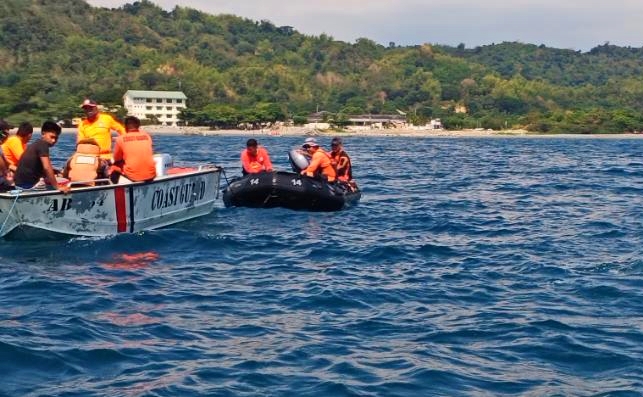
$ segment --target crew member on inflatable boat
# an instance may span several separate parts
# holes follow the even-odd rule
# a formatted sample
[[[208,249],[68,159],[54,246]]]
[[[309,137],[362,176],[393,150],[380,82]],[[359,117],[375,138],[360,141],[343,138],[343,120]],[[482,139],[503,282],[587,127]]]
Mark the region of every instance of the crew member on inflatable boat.
[[[335,182],[337,175],[331,159],[330,155],[321,149],[315,138],[310,137],[306,139],[304,144],[302,146],[311,157],[311,161],[307,168],[301,171],[301,174],[311,177],[319,177],[321,176],[325,178],[330,182]]]
[[[78,126],[77,143],[84,139],[92,138],[96,140],[100,148],[100,154],[101,158],[109,160],[111,159],[112,140],[111,131],[114,130],[120,135],[124,135],[126,132],[125,128],[109,114],[99,112],[96,102],[90,99],[85,99],[80,106],[83,110],[86,116]]]
[[[252,174],[262,172],[271,172],[273,169],[270,157],[267,151],[263,146],[259,146],[257,141],[251,138],[246,141],[246,149],[242,150],[241,157],[242,169],[243,175]]]
[[[330,155],[336,170],[337,174],[337,179],[342,182],[347,182],[353,180],[352,171],[352,167],[350,158],[347,153],[343,149],[343,143],[340,137],[334,137],[331,142],[331,151]]]
[[[63,172],[63,177],[68,179],[72,182],[84,182],[83,185],[88,186],[95,186],[93,180],[98,179],[102,179],[107,177],[108,165],[107,161],[100,158],[100,148],[94,139],[84,139],[77,143],[76,151],[67,162]]]
[[[118,183],[121,178],[121,175],[131,181],[148,181],[153,180],[156,176],[156,164],[154,160],[152,139],[148,133],[139,130],[140,126],[140,121],[137,117],[131,116],[125,117],[125,127],[128,134],[120,136],[116,139],[113,157],[114,163],[111,169],[110,178],[113,183]]]

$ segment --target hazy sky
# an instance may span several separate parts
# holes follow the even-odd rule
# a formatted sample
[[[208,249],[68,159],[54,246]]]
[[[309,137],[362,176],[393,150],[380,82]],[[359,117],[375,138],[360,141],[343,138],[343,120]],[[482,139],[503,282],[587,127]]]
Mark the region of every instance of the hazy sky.
[[[278,26],[287,25],[302,33],[314,35],[325,33],[339,40],[354,42],[356,38],[365,37],[385,45],[394,42],[399,45],[430,43],[454,45],[464,43],[467,48],[506,41],[514,41],[587,51],[593,47],[607,42],[622,46],[643,47],[643,0],[614,0],[610,1],[574,0],[361,0],[181,0],[152,0],[166,10],[171,10],[176,4],[197,9],[213,14],[233,14],[255,20],[268,20]],[[117,7],[135,0],[88,0],[94,6]]]

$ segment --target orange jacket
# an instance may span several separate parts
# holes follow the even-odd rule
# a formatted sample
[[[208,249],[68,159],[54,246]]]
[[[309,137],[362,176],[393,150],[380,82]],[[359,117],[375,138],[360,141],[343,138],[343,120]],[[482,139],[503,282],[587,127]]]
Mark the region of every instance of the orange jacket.
[[[17,167],[20,158],[24,152],[26,148],[26,143],[23,143],[20,137],[16,135],[11,135],[2,145],[2,150],[8,163],[7,166]]]
[[[89,181],[96,179],[98,176],[102,165],[99,155],[100,150],[98,146],[91,144],[87,144],[83,143],[78,145],[76,151],[68,161],[63,173],[63,177],[70,179],[72,182]],[[94,185],[93,183],[89,183],[86,185]]]
[[[344,182],[352,180],[352,167],[350,159],[346,152],[343,150],[338,150],[340,151],[330,153],[331,158],[335,167],[337,174],[337,179]]]
[[[126,133],[124,126],[114,119],[110,114],[100,113],[92,123],[87,119],[83,119],[78,127],[77,143],[84,139],[92,138],[97,142],[100,148],[100,157],[106,159],[111,159],[111,150],[112,144],[111,131],[114,130],[120,135],[125,135]]]
[[[272,171],[272,164],[268,153],[266,149],[260,146],[257,149],[257,154],[253,156],[249,153],[248,149],[243,150],[241,156],[241,160],[243,168],[246,173],[258,173],[264,171]]]
[[[329,182],[334,182],[336,178],[336,172],[332,164],[330,157],[323,149],[319,148],[313,153],[311,161],[308,167],[303,171],[307,176],[312,177],[316,176],[316,174],[320,173],[326,177]]]
[[[142,131],[128,132],[127,135],[117,137],[113,156],[115,165],[120,165],[122,169],[122,173],[129,179],[133,181],[142,181],[154,179],[156,176],[156,166],[153,155],[153,147],[150,135]]]

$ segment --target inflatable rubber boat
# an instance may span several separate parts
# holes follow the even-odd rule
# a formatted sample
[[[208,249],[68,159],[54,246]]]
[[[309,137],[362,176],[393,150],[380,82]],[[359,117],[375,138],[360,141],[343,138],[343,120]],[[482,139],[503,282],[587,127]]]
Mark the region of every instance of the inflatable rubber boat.
[[[296,210],[319,211],[336,211],[357,203],[361,197],[361,192],[355,184],[337,183],[329,183],[325,181],[301,175],[297,172],[275,171],[251,174],[232,180],[222,194],[225,207],[237,206],[241,207],[264,208],[281,207]],[[293,170],[303,169],[307,161],[304,156],[294,150],[288,153]]]

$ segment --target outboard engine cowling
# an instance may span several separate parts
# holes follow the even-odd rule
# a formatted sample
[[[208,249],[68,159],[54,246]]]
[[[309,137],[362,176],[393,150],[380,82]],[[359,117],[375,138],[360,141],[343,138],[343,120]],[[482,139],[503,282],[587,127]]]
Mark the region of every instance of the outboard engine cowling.
[[[293,149],[288,152],[289,161],[294,172],[299,173],[304,169],[307,168],[311,160],[306,156],[298,149]]]

